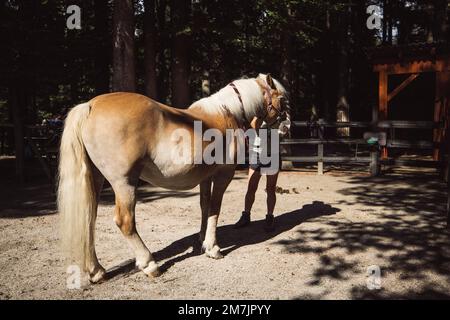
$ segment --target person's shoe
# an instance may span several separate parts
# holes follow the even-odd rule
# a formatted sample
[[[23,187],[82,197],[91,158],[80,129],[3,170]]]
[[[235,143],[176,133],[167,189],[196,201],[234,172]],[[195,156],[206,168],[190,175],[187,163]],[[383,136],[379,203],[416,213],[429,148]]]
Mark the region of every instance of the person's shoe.
[[[274,222],[274,216],[272,215],[266,215],[265,224],[264,228],[266,232],[270,232],[274,230],[275,229]]]
[[[235,222],[234,228],[242,228],[248,226],[250,223],[250,213],[248,212],[243,211],[241,216],[238,222],[236,224]]]

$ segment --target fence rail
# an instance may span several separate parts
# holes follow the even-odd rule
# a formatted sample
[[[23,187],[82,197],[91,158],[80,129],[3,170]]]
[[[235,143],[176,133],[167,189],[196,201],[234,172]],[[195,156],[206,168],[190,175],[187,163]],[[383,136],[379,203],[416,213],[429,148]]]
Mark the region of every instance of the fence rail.
[[[370,172],[376,176],[381,170],[381,164],[390,165],[398,165],[428,167],[440,167],[442,161],[429,160],[402,159],[380,159],[380,147],[377,145],[370,145],[367,140],[360,138],[325,138],[325,128],[357,128],[366,129],[369,131],[390,131],[391,137],[386,140],[385,148],[394,148],[399,149],[406,148],[411,149],[432,150],[440,147],[439,143],[427,140],[404,140],[395,138],[395,129],[440,129],[444,127],[443,122],[423,121],[380,121],[376,123],[370,122],[332,122],[320,120],[314,122],[308,121],[292,121],[293,127],[308,128],[315,136],[310,138],[288,139],[284,139],[279,143],[284,146],[303,145],[317,145],[317,155],[311,156],[296,156],[291,154],[282,156],[282,160],[294,162],[313,163],[317,162],[318,174],[323,174],[323,167],[324,163],[369,163]],[[356,145],[355,156],[346,156],[338,155],[336,156],[324,155],[324,147],[330,145]],[[357,154],[359,145],[369,147],[370,156],[358,156]]]
[[[443,122],[425,121],[415,121],[393,120],[389,120],[379,121],[375,124],[371,122],[360,122],[356,121],[348,122],[334,122],[319,120],[314,122],[308,121],[293,121],[291,125],[298,127],[324,127],[328,128],[332,127],[337,128],[347,127],[354,128],[365,128],[376,127],[382,129],[394,128],[401,129],[401,128],[408,129],[426,129],[443,128],[444,124]]]
[[[313,122],[309,121],[292,121],[293,127],[307,128],[314,132],[315,137],[294,139],[284,139],[279,143],[284,146],[305,145],[313,145],[317,146],[317,154],[312,156],[303,156],[291,154],[282,156],[282,160],[294,162],[311,163],[317,163],[318,173],[322,175],[324,163],[358,163],[369,164],[369,168],[372,175],[377,175],[380,171],[382,164],[387,165],[398,165],[428,167],[440,167],[443,161],[433,161],[410,159],[381,159],[379,147],[368,144],[368,141],[362,138],[334,137],[325,137],[326,132],[324,128],[350,128],[367,129],[367,131],[386,131],[390,132],[390,136],[386,141],[386,148],[399,149],[404,148],[426,150],[435,150],[440,147],[440,143],[426,140],[404,140],[395,138],[395,129],[428,129],[432,130],[444,128],[443,122],[423,121],[380,121],[376,123],[370,122],[332,122],[321,120]],[[354,145],[356,149],[353,156],[333,155],[324,155],[324,148],[331,145]],[[42,152],[39,148],[41,138],[29,134],[31,131],[45,129],[47,126],[37,125],[27,125],[25,128],[27,135],[26,139],[33,149],[34,153]],[[5,150],[5,145],[6,131],[14,128],[12,123],[0,123],[0,147],[2,154]],[[359,146],[364,146],[368,147],[370,156],[358,156],[358,150]],[[38,154],[42,157],[47,161],[49,151],[45,150],[45,155]]]

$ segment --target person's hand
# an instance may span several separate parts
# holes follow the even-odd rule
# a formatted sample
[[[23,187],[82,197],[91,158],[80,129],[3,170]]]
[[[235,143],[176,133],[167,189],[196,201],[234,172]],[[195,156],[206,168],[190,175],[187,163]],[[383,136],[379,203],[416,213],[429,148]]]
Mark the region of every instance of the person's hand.
[[[288,134],[290,129],[291,123],[289,119],[285,119],[287,120],[282,121],[279,126],[278,131],[281,136],[284,136]]]

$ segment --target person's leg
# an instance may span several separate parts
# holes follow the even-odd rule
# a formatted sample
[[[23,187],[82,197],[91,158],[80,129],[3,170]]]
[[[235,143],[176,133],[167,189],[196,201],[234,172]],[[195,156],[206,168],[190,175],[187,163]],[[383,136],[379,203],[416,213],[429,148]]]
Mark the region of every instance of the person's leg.
[[[255,198],[255,193],[256,193],[261,176],[259,171],[249,168],[248,180],[247,189],[245,200],[244,210],[239,220],[235,225],[235,228],[241,228],[247,226],[250,222],[250,214]]]
[[[255,199],[255,194],[257,190],[258,186],[261,176],[260,172],[249,168],[248,181],[247,190],[245,198],[245,202],[244,211],[250,213]]]
[[[276,188],[278,175],[278,171],[276,174],[272,175],[267,175],[266,187],[267,195],[267,214],[272,215],[273,215],[274,208],[276,203]]]
[[[276,188],[278,175],[278,171],[276,174],[272,175],[267,175],[266,187],[267,197],[267,208],[266,225],[265,227],[267,231],[269,231],[273,230],[274,226],[274,221],[273,214],[276,202]]]

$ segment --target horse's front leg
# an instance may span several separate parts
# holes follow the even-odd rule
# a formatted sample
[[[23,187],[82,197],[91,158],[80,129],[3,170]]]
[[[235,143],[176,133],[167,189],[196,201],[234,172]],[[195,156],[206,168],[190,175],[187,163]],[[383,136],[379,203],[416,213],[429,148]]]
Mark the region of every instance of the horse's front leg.
[[[218,219],[220,212],[222,201],[224,193],[232,179],[234,174],[234,170],[231,172],[221,172],[216,175],[213,179],[213,188],[211,198],[210,208],[206,224],[206,232],[204,241],[202,246],[204,251],[207,256],[215,259],[219,259],[223,257],[220,251],[220,248],[217,243],[216,234],[217,225]]]
[[[211,197],[211,182],[212,184],[211,177],[200,183],[200,205],[202,213],[201,226],[199,235],[200,243],[201,245],[205,239],[208,217],[210,209]]]

